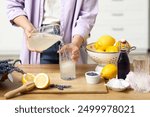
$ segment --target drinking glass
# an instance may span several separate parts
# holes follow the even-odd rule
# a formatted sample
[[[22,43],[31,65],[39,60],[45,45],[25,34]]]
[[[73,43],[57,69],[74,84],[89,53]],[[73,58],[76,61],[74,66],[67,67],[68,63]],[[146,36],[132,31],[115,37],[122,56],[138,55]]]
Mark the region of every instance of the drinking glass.
[[[133,69],[136,74],[144,74],[149,75],[149,56],[147,55],[138,55],[140,56],[135,56],[133,59]]]
[[[72,80],[76,78],[76,66],[75,62],[72,61],[70,57],[71,57],[71,53],[67,50],[64,51],[60,53],[59,54],[59,59],[60,73],[61,79],[66,80]],[[60,47],[61,49],[61,46]]]
[[[139,56],[134,56],[133,61],[133,72],[130,72],[128,76],[128,80],[130,84],[131,87],[136,91],[145,93],[150,91],[150,82],[149,67],[149,55],[137,55]]]

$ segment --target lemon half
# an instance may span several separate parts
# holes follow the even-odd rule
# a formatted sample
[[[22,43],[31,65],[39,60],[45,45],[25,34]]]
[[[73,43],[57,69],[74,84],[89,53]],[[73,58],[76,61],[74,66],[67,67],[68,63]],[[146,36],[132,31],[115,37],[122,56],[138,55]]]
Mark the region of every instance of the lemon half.
[[[35,75],[31,73],[26,73],[28,74],[24,74],[22,78],[22,83],[24,84],[28,82],[33,82],[35,77]]]
[[[43,73],[40,73],[36,75],[34,79],[35,86],[40,89],[42,89],[47,88],[50,84],[50,80],[47,74]]]

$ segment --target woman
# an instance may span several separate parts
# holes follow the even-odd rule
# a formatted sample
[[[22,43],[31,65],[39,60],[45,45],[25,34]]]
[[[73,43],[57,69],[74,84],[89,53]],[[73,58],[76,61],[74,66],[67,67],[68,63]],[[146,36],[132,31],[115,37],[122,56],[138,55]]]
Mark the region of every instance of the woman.
[[[37,64],[42,63],[40,64],[49,63],[58,63],[58,54],[57,52],[59,43],[57,43],[53,46],[41,54],[36,52],[31,52],[27,47],[26,41],[31,35],[32,31],[39,27],[49,24],[53,25],[53,28],[58,28],[56,29],[60,30],[60,34],[61,36],[62,34],[64,43],[66,43],[69,45],[62,47],[65,48],[69,48],[72,52],[71,57],[74,61],[78,61],[78,63],[86,63],[86,55],[85,51],[81,47],[81,46],[85,40],[90,34],[90,32],[95,22],[98,10],[98,0],[7,0],[7,11],[8,17],[11,23],[15,25],[19,26],[23,28],[25,33],[25,37],[23,41],[22,50],[20,57],[21,61],[22,59],[23,64]],[[60,25],[61,29],[56,27],[56,25]],[[54,32],[50,32],[50,33],[54,33],[55,31]]]

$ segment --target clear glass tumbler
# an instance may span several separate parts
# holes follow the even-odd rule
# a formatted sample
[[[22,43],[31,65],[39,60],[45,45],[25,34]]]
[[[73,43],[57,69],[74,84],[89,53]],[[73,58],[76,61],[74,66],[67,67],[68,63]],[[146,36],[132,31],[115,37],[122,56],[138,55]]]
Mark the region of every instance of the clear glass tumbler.
[[[61,53],[59,53],[59,59],[60,73],[61,79],[66,80],[72,80],[76,78],[76,66],[75,62],[72,61],[70,57],[70,53],[71,54],[68,50],[66,50]]]
[[[147,55],[138,55],[140,56],[135,56],[133,59],[133,68],[134,72],[138,75],[139,74],[144,74],[149,75],[149,69],[150,71],[149,66],[149,56]]]
[[[149,60],[149,55],[145,54],[141,55],[138,55],[134,56],[133,61],[133,73],[131,72],[128,78],[128,80],[130,84],[131,87],[136,91],[145,93],[150,91],[150,83],[149,66],[150,61]]]

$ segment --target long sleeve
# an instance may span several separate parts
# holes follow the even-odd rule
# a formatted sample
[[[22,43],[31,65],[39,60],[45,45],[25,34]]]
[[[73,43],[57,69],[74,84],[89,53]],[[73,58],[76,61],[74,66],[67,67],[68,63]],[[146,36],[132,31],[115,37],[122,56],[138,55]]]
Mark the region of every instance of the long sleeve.
[[[98,0],[83,0],[81,9],[77,20],[76,19],[75,27],[73,29],[73,34],[72,34],[73,36],[77,34],[81,35],[85,40],[88,36],[89,36],[90,32],[92,29],[96,19],[96,17],[98,13]]]
[[[6,10],[8,18],[13,25],[13,21],[12,20],[17,17],[21,15],[22,15],[26,16],[26,12],[24,10],[24,1],[26,0],[7,0],[6,3]]]

